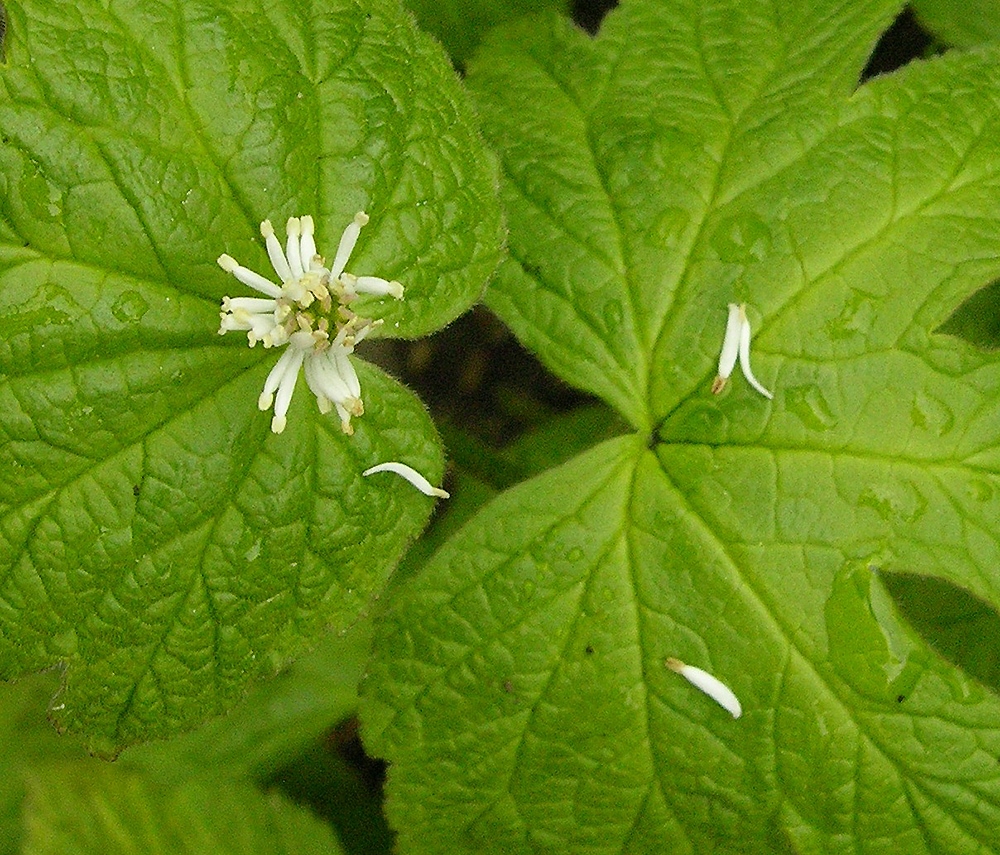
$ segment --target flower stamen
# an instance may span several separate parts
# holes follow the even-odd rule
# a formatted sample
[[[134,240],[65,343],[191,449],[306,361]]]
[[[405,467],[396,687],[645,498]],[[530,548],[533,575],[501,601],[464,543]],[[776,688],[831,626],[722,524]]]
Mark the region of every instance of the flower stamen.
[[[729,712],[735,718],[739,718],[742,713],[742,706],[734,692],[717,678],[702,669],[686,664],[680,660],[669,656],[665,661],[665,665],[673,671],[679,674]]]
[[[278,285],[243,266],[226,253],[217,262],[227,272],[265,297],[226,297],[222,300],[219,334],[234,330],[246,331],[250,347],[261,341],[265,348],[289,345],[268,375],[257,403],[261,410],[274,409],[271,428],[274,433],[282,433],[300,369],[304,366],[307,383],[317,397],[317,405],[323,414],[336,407],[344,434],[353,434],[351,419],[364,413],[360,383],[349,354],[382,321],[360,317],[347,306],[361,293],[402,299],[403,285],[374,276],[356,276],[344,270],[358,241],[361,228],[370,220],[365,212],[358,212],[343,232],[332,269],[327,269],[315,246],[315,225],[312,216],[290,217],[287,222],[287,238],[283,248],[269,220],[262,221],[260,228],[271,264],[282,284]]]
[[[449,498],[450,494],[445,490],[432,486],[424,476],[408,465],[400,462],[392,461],[369,467],[361,473],[366,477],[376,473],[386,471],[394,473],[405,479],[418,490],[425,495],[442,498]]]

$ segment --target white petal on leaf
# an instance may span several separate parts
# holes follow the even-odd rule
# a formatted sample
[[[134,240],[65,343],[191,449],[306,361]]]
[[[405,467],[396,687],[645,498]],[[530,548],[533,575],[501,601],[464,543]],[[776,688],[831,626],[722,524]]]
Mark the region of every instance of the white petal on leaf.
[[[736,304],[730,303],[728,307],[728,319],[723,343],[719,359],[717,376],[712,386],[712,394],[719,394],[724,388],[736,363],[738,357],[742,318],[741,307]]]
[[[680,660],[671,657],[666,659],[666,666],[682,676],[728,711],[735,718],[739,718],[742,713],[742,707],[734,692],[717,678],[702,669],[684,663]]]
[[[402,477],[425,495],[443,498],[449,498],[450,494],[442,489],[433,487],[426,478],[413,468],[403,463],[391,461],[368,468],[361,474],[366,477],[376,473],[386,471],[394,473]]]

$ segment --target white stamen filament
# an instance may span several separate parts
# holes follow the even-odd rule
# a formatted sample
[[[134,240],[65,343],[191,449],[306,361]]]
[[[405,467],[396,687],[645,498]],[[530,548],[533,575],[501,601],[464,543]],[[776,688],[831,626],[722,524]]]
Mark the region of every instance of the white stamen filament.
[[[293,279],[292,272],[280,243],[276,236],[272,224],[268,219],[261,223],[260,229],[264,238],[268,255],[274,269],[284,284]]]
[[[357,293],[365,293],[380,296],[390,295],[398,300],[402,300],[404,290],[402,284],[396,281],[389,281],[379,277],[371,276],[353,276],[344,273],[342,280],[349,280],[344,283]]]
[[[227,254],[223,254],[216,260],[223,270],[232,274],[242,283],[272,298],[277,298],[281,296],[281,289],[276,285],[253,271],[238,264],[235,259]]]
[[[296,279],[302,276],[304,272],[300,252],[301,223],[299,218],[295,217],[290,217],[287,222],[286,227],[287,240],[286,241],[286,256],[293,275]]]
[[[361,475],[366,476],[385,471],[394,473],[405,479],[418,490],[424,494],[432,497],[449,498],[450,494],[442,489],[433,487],[426,478],[413,468],[403,463],[393,461],[376,465],[365,470]]]
[[[768,399],[773,399],[773,393],[764,387],[755,377],[751,369],[749,352],[751,337],[751,328],[745,313],[745,307],[741,305],[739,309],[740,318],[739,355],[741,370],[752,387]]]
[[[717,678],[702,669],[686,664],[676,658],[670,657],[665,660],[666,666],[683,677],[729,712],[735,718],[739,718],[742,713],[742,707],[734,692]]]
[[[337,280],[343,272],[346,265],[356,245],[361,229],[369,220],[368,214],[359,211],[345,230],[340,241],[330,273],[332,280]]]
[[[300,218],[301,226],[300,253],[301,260],[304,270],[308,271],[314,258],[317,254],[317,250],[314,238],[314,221],[311,215],[305,215]]]
[[[731,302],[728,307],[729,312],[724,340],[718,363],[718,373],[711,390],[713,394],[719,394],[724,388],[736,363],[739,350],[742,323],[741,319],[742,315],[741,307]]]

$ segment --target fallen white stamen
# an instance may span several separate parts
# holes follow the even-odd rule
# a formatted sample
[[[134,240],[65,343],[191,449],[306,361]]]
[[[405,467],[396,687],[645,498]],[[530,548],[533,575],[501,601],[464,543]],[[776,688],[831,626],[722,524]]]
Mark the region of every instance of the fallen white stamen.
[[[740,702],[732,690],[718,679],[702,669],[686,664],[676,658],[670,657],[665,660],[666,666],[686,679],[693,685],[714,700],[735,718],[739,718],[743,712]]]
[[[745,313],[745,307],[741,305],[739,309],[740,320],[739,355],[741,370],[752,387],[768,399],[773,399],[773,393],[767,389],[756,379],[751,370],[749,352],[751,336],[750,325]]]
[[[376,465],[365,470],[361,475],[366,476],[385,471],[394,473],[402,477],[424,494],[432,497],[449,498],[450,494],[442,489],[433,487],[427,479],[413,468],[403,463],[393,461]]]
[[[724,340],[719,359],[717,376],[711,387],[712,394],[719,394],[724,388],[736,363],[739,350],[739,345],[741,334],[741,307],[731,302],[728,307],[729,312]]]

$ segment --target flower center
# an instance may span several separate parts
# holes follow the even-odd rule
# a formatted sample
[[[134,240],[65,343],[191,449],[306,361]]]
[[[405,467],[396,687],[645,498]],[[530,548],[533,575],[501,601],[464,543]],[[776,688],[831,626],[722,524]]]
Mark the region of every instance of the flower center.
[[[276,321],[296,346],[318,353],[334,344],[343,347],[349,352],[376,326],[382,322],[360,317],[348,307],[357,295],[350,292],[338,281],[330,283],[330,271],[323,268],[319,271],[311,270],[283,285],[281,297],[277,298]]]

